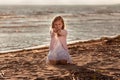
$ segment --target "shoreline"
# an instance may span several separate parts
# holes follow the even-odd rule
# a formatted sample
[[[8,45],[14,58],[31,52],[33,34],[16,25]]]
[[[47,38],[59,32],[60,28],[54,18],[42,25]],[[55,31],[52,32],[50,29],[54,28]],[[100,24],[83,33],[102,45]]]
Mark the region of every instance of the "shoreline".
[[[4,51],[0,51],[0,54],[9,53],[13,53],[16,52],[14,53],[19,52],[25,51],[34,50],[46,48],[49,48],[49,45],[40,45],[38,46],[28,47],[20,49],[16,49]],[[83,42],[81,43],[92,41],[92,40],[95,41],[100,40],[102,38],[115,38],[115,37],[120,35],[116,35],[114,36],[110,36],[97,38],[96,39],[82,40],[77,40],[68,42],[67,45],[75,44],[79,42]]]
[[[20,49],[16,49],[4,51],[0,51],[0,54],[13,52],[18,52],[26,50],[26,51],[29,50],[34,50],[42,48],[49,48],[49,45],[40,45],[38,46],[28,47]],[[76,43],[77,42],[83,42],[85,40],[77,40],[73,41],[68,42],[68,44],[67,45]],[[88,41],[87,39],[86,41]]]

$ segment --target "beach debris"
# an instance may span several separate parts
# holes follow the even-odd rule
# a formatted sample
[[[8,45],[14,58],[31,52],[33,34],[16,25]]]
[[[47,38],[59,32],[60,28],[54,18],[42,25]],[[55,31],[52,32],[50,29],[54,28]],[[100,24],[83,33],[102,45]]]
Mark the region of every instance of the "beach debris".
[[[0,76],[3,78],[4,77],[4,73],[0,70]]]
[[[43,78],[37,77],[39,78],[33,79],[36,80],[46,80]]]

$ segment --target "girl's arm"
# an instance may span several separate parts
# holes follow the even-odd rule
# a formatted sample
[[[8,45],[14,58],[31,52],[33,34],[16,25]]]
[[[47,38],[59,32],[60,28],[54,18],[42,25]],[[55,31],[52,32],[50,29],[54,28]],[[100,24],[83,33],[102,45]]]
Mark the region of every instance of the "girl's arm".
[[[61,34],[59,35],[64,37],[60,37],[60,40],[64,49],[67,51],[68,51],[67,43],[66,39],[67,35],[67,30],[62,30],[57,33]]]
[[[49,50],[51,50],[49,51],[53,50],[53,46],[55,35],[55,33],[52,28],[50,31],[50,37],[51,37]]]
[[[53,28],[51,31],[50,29],[50,34],[51,38],[55,37],[55,32]]]

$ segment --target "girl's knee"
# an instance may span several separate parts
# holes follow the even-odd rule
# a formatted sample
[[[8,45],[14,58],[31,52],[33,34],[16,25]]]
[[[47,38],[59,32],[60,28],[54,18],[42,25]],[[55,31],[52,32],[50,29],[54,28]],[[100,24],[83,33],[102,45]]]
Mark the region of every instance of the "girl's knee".
[[[49,60],[49,64],[55,65],[56,64],[56,60]]]
[[[60,63],[64,65],[67,64],[67,60],[60,60]]]

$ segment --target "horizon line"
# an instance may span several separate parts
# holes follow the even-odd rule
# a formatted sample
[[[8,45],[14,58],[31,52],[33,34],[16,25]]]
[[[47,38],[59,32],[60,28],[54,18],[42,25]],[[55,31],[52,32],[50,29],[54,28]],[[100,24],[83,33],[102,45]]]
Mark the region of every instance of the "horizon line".
[[[80,6],[85,5],[89,5],[87,6],[92,5],[120,5],[120,3],[116,3],[114,4],[0,4],[0,6],[7,5],[46,5],[44,6],[50,5],[52,6],[53,5],[53,6],[57,5],[55,6],[60,5],[69,5],[67,6],[72,5],[80,5],[78,6],[82,5]]]

